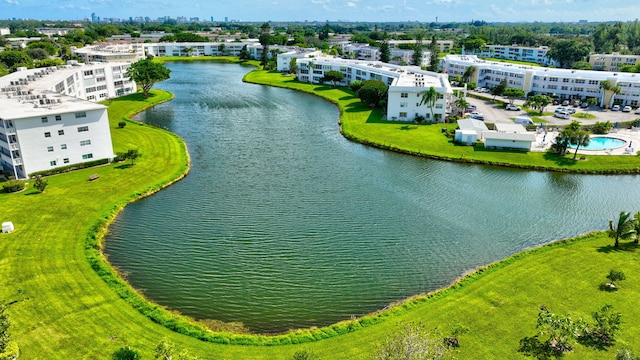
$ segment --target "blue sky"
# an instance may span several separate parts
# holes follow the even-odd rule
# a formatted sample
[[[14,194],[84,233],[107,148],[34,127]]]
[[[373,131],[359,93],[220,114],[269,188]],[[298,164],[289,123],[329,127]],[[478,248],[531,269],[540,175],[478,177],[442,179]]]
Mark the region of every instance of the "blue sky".
[[[490,22],[540,21],[545,22],[558,21],[571,22],[583,19],[591,21],[620,21],[635,20],[640,14],[640,2],[636,0],[448,0],[226,0],[207,1],[203,0],[178,1],[171,0],[0,0],[0,19],[17,18],[79,20],[89,18],[93,11],[100,17],[125,18],[140,16],[155,18],[162,16],[183,16],[217,20],[232,19],[246,21],[300,21],[307,20],[332,21],[343,20],[381,22],[388,21],[413,21],[428,22],[435,21],[437,16],[439,22],[465,22],[473,20],[484,20]]]

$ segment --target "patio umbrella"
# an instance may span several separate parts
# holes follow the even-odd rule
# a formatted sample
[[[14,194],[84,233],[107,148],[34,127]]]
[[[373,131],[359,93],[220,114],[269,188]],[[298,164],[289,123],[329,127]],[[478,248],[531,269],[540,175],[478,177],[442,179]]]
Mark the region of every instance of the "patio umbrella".
[[[544,142],[546,140],[546,136],[547,134],[546,132],[543,136],[542,142]]]
[[[631,148],[632,146],[632,141],[629,141],[629,146],[627,147]]]

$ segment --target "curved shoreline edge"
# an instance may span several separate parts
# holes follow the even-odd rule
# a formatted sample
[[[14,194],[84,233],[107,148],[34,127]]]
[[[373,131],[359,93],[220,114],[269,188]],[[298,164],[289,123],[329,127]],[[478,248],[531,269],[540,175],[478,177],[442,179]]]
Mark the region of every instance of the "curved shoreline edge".
[[[359,329],[388,320],[393,316],[401,314],[428,300],[441,297],[505,266],[518,259],[551,249],[561,244],[566,244],[591,238],[598,233],[590,233],[573,238],[554,242],[540,247],[523,251],[504,259],[467,272],[449,285],[426,294],[419,294],[372,313],[353,320],[347,320],[321,328],[297,329],[280,335],[236,334],[225,332],[213,332],[189,317],[183,316],[150,301],[129,285],[116,271],[101,252],[101,246],[109,226],[126,205],[157,192],[184,178],[189,171],[188,163],[185,171],[179,176],[171,181],[158,185],[143,192],[132,195],[126,203],[114,205],[110,215],[94,224],[86,238],[85,251],[88,262],[95,271],[119,296],[141,313],[154,322],[161,324],[176,332],[209,342],[223,344],[254,345],[280,345],[305,343],[333,337],[352,332]],[[155,104],[126,115],[129,117],[139,112],[146,110]],[[187,145],[182,143],[189,163]],[[177,135],[167,132],[173,136]]]

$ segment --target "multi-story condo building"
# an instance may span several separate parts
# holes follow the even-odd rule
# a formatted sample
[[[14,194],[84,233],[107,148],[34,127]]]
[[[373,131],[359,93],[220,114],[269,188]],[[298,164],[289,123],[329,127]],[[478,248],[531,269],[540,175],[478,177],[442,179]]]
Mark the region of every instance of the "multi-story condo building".
[[[72,53],[81,59],[86,62],[123,62],[132,63],[137,61],[145,56],[143,46],[139,44],[130,44],[103,44],[88,46],[82,48],[72,49]]]
[[[253,59],[259,59],[262,51],[262,45],[256,40],[246,40],[241,42],[213,42],[209,43],[201,42],[193,42],[169,43],[165,42],[159,43],[142,43],[145,53],[160,57],[167,56],[222,56],[226,55],[233,56],[239,56],[242,48],[246,45]]]
[[[407,121],[413,121],[420,115],[428,121],[443,122],[450,111],[453,92],[446,75],[422,70],[418,67],[412,66],[401,66],[374,61],[363,61],[343,59],[332,57],[320,57],[318,58],[302,58],[297,60],[298,71],[297,76],[299,81],[314,83],[320,83],[326,72],[332,70],[340,71],[345,77],[341,85],[347,86],[351,81],[359,80],[364,81],[373,79],[382,81],[389,86],[388,93],[386,115],[388,120]],[[422,93],[426,91],[432,87],[440,94],[432,108],[427,104],[421,104]]]
[[[543,94],[562,99],[576,99],[597,98],[602,106],[610,106],[614,104],[627,105],[637,108],[640,103],[640,74],[629,73],[549,68],[505,63],[482,60],[472,55],[446,55],[444,62],[444,70],[450,76],[462,75],[471,65],[475,69],[471,78],[471,82],[475,82],[478,87],[492,88],[499,84],[505,78],[508,86],[523,89],[526,93]],[[601,85],[605,80],[612,86],[617,86],[621,89],[619,94],[601,89]]]
[[[49,169],[106,158],[110,159],[114,157],[106,107],[95,102],[135,92],[136,84],[124,76],[129,64],[117,63],[108,63],[87,65],[72,63],[73,65],[28,70],[23,68],[18,71],[0,78],[0,164],[3,170],[16,178],[26,178],[32,173]]]
[[[371,46],[367,44],[345,44],[341,47],[345,53],[352,54],[355,60],[380,61],[380,48]],[[403,65],[411,64],[414,51],[413,50],[409,50],[397,48],[390,48],[390,64]],[[420,66],[429,66],[430,52],[427,48],[422,50],[422,61]]]
[[[601,70],[614,72],[619,71],[619,67],[623,65],[629,65],[634,66],[640,62],[640,55],[622,55],[618,53],[611,54],[593,54],[589,56],[589,62],[594,70]]]
[[[501,45],[486,45],[484,49],[478,54],[481,57],[486,57],[520,61],[527,62],[531,62],[549,66],[559,66],[558,62],[548,57],[547,54],[550,48],[546,46],[534,47],[530,47],[514,45],[509,46]]]

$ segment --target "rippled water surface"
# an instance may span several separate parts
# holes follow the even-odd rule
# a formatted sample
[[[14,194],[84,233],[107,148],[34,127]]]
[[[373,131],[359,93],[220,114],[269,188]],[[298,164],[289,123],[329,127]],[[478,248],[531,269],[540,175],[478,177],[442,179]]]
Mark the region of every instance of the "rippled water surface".
[[[241,322],[255,331],[268,332],[327,324],[380,309],[391,302],[446,285],[467,270],[503,258],[525,248],[607,226],[607,221],[622,210],[635,211],[640,201],[637,176],[585,176],[532,172],[440,162],[391,153],[349,142],[338,133],[338,109],[318,98],[288,90],[242,83],[241,77],[252,68],[235,65],[204,63],[170,63],[172,78],[159,86],[174,93],[176,99],[141,114],[140,120],[165,127],[185,138],[192,158],[192,172],[182,181],[161,192],[127,207],[110,229],[105,250],[113,264],[128,274],[128,280],[153,300],[194,317]]]

